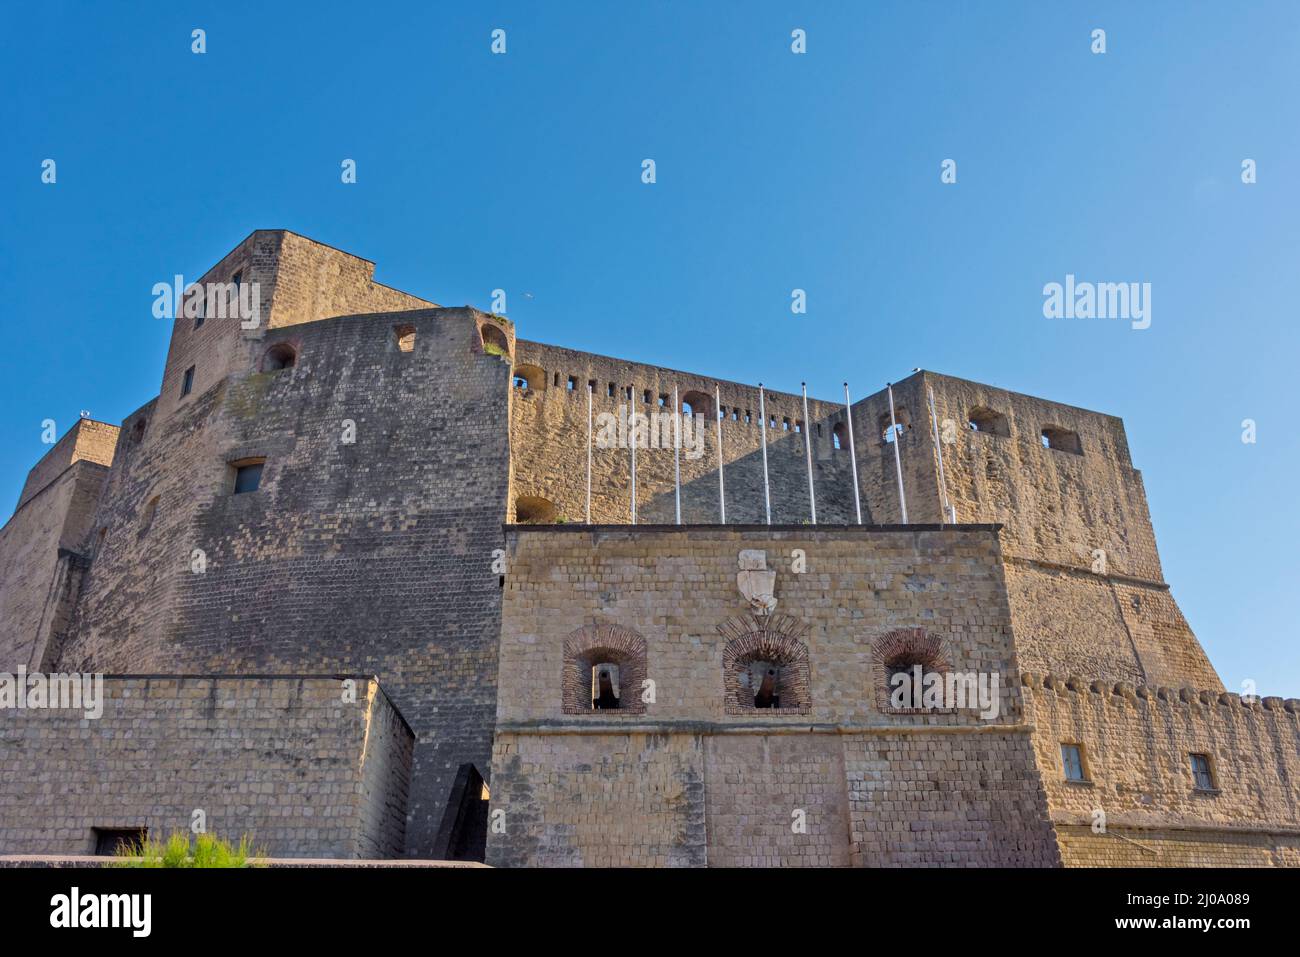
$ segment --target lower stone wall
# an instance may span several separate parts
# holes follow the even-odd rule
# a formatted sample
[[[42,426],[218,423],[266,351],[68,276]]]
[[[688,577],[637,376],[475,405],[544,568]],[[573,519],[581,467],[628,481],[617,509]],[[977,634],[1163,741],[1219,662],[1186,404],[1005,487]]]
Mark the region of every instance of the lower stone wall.
[[[487,863],[497,866],[717,866],[722,867],[827,866],[1059,866],[1060,860],[1026,729],[916,733],[683,732],[667,729],[629,733],[524,729],[499,731],[496,744]]]
[[[0,854],[93,854],[97,829],[147,829],[150,837],[165,838],[173,831],[189,831],[195,810],[204,812],[207,831],[234,842],[246,833],[258,849],[273,857],[390,857],[402,854],[413,735],[372,677],[248,677],[104,676],[101,716],[91,717],[78,708],[3,709],[0,718]]]
[[[1300,867],[1300,833],[1238,833],[1230,831],[1123,828],[1109,827],[1105,833],[1094,833],[1089,826],[1067,825],[1056,828],[1062,855],[1066,866],[1100,867]]]
[[[869,734],[844,737],[845,758],[852,826],[852,861],[858,866],[1035,867],[1060,866],[1061,860],[1048,820],[1046,800],[1034,762],[1030,736],[1024,727],[1009,729],[954,733]]]

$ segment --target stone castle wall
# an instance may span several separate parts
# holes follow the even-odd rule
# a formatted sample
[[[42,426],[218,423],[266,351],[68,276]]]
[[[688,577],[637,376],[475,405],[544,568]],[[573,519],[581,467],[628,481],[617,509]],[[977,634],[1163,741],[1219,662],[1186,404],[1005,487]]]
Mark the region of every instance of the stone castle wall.
[[[1018,700],[1007,610],[996,529],[981,526],[943,529],[659,528],[513,529],[508,536],[510,565],[503,611],[492,809],[504,813],[505,832],[489,834],[489,863],[540,865],[758,865],[1051,864],[1059,861]],[[763,548],[776,578],[777,616],[807,650],[807,702],[803,709],[737,710],[730,705],[725,676],[729,638],[718,629],[747,614],[737,587],[737,554]],[[944,643],[952,670],[1000,674],[998,714],[989,720],[969,711],[894,712],[883,705],[875,649],[885,636],[918,627]],[[645,640],[645,676],[654,683],[655,701],[638,712],[566,711],[564,676],[573,635],[591,629],[629,630]],[[790,570],[795,548],[807,555],[807,571]],[[803,831],[793,831],[796,811],[803,813]]]
[[[1034,729],[1034,745],[1065,864],[1079,866],[1300,866],[1300,700],[1273,698],[1251,700],[1216,690],[1199,691],[1107,681],[1083,681],[1025,674],[1026,711]],[[1061,757],[1062,743],[1081,747],[1086,781],[1076,782],[1066,778]],[[1207,755],[1213,773],[1213,789],[1198,789],[1190,766],[1192,753]],[[1104,812],[1104,830],[1093,830],[1097,811]]]
[[[515,505],[522,496],[545,499],[570,523],[585,520],[588,419],[587,390],[593,388],[592,422],[603,413],[620,416],[623,410],[643,414],[671,412],[674,385],[681,401],[693,393],[703,396],[704,452],[696,459],[681,453],[682,521],[688,524],[712,524],[720,522],[715,386],[726,416],[721,422],[727,522],[734,524],[765,522],[760,406],[758,388],[532,342],[519,341],[515,368],[533,376],[527,389],[512,389],[511,438],[513,476],[510,520],[516,520]],[[766,392],[763,405],[768,418],[768,469],[773,523],[799,523],[810,521],[806,449],[801,429],[804,417],[801,395]],[[856,521],[849,450],[834,448],[833,429],[844,417],[844,405],[808,399],[818,522],[840,525]],[[629,448],[601,449],[592,445],[592,523],[631,523],[631,454]],[[675,471],[673,450],[666,439],[663,447],[637,450],[637,522],[642,524],[675,522]],[[872,521],[864,498],[863,521]]]
[[[97,501],[111,464],[118,433],[117,427],[81,418],[30,471],[16,511],[0,531],[0,667],[0,671],[43,667],[50,649],[58,647],[68,630],[88,558],[85,549]]]
[[[343,677],[274,677],[119,676],[104,678],[103,716],[88,720],[79,709],[10,710],[0,724],[0,750],[6,757],[0,781],[0,854],[94,854],[97,829],[147,829],[150,838],[165,840],[173,831],[189,834],[195,810],[203,811],[207,831],[236,843],[244,834],[272,857],[383,857],[400,855],[404,844],[405,804],[413,741],[412,732],[371,677],[354,677],[355,700],[345,701]]]

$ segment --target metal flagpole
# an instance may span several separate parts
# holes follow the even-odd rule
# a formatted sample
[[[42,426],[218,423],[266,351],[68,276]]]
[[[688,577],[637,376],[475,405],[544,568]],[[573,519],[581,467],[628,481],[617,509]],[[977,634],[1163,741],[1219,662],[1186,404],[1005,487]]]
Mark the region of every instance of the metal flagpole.
[[[811,446],[810,425],[807,398],[806,382],[801,384],[802,389],[804,417],[803,428],[805,441],[811,513],[811,521],[813,525],[817,524],[815,497],[811,452]]]
[[[632,412],[629,403],[628,412],[629,423],[628,432],[631,448],[631,524],[636,525],[636,457],[637,435],[635,431],[635,413]]]
[[[854,439],[853,428],[851,416],[851,406],[848,385],[846,381],[844,385],[847,428],[851,457],[851,463],[855,501],[857,524],[862,525],[862,519]]]
[[[941,443],[939,434],[933,390],[927,385],[928,398],[932,421],[932,429],[938,458],[940,485],[942,496],[942,505],[951,524],[956,524],[955,507],[951,505],[946,488],[946,481]]]
[[[715,409],[717,416],[717,427],[716,431],[719,486],[719,497],[721,524],[726,525],[725,506],[725,490],[723,470],[721,421],[720,389],[715,385]]]
[[[676,524],[681,525],[680,447],[681,433],[681,408],[678,396],[678,386],[674,385],[673,393],[674,413],[674,437],[675,493]]]
[[[766,437],[767,419],[765,412],[764,391],[762,384],[759,384],[762,451],[764,482],[765,506],[766,524],[771,524],[770,496]]]
[[[589,382],[588,400],[587,470],[586,503],[586,524],[591,525],[591,495],[592,473],[592,422],[593,388]]]
[[[894,448],[894,452],[902,518],[902,524],[908,524],[908,516],[901,470],[901,460],[899,451],[900,437],[896,424],[894,402],[891,383],[887,383],[890,411],[892,443]]]

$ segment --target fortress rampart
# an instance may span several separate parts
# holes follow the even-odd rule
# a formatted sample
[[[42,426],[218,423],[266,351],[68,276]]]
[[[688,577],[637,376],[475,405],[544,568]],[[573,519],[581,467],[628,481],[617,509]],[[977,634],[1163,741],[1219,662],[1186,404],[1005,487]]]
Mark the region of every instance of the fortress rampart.
[[[519,339],[508,318],[439,305],[374,282],[374,263],[283,230],[257,230],[200,278],[256,304],[255,317],[176,316],[159,394],[116,426],[83,419],[35,464],[0,540],[0,667],[135,674],[375,674],[411,729],[410,786],[392,801],[404,807],[401,854],[431,857],[474,846],[485,794],[519,829],[489,837],[488,857],[498,863],[791,864],[1124,863],[1119,840],[1081,831],[1078,786],[1055,787],[1066,720],[1121,753],[1176,732],[1114,704],[1063,707],[1055,691],[1020,685],[1019,674],[1083,674],[1105,686],[1224,690],[1164,581],[1142,484],[1118,418],[920,370],[892,386],[898,430],[892,430],[887,390],[841,404],[796,394],[767,391],[767,485],[773,525],[767,525],[758,387]],[[1174,750],[1149,767],[1162,815],[1120,805],[1115,832],[1141,828],[1175,860],[1292,863],[1294,714],[1264,708],[1232,732],[1204,733],[1270,782],[1258,815],[1243,800],[1174,802]],[[682,526],[676,521],[672,447],[637,451],[637,526],[631,524],[630,449],[594,448],[591,526],[585,525],[588,391],[594,414],[671,413],[674,387],[684,410],[704,416],[700,454],[681,454]],[[893,710],[882,697],[888,662],[901,654],[1001,679],[995,722],[960,710]],[[603,649],[627,657],[627,681],[655,680],[662,694],[616,715],[593,715],[591,657]],[[738,551],[763,550],[777,573],[777,614],[757,623],[737,592]],[[745,701],[758,651],[783,657],[777,706],[756,716]],[[12,798],[26,808],[75,785],[72,766],[91,768],[88,749]],[[720,524],[718,430],[726,489],[726,526]],[[818,509],[815,527],[807,489],[810,456]],[[806,831],[790,832],[792,811],[806,811]],[[807,570],[793,571],[793,549],[805,552]],[[154,802],[177,812],[191,796]]]

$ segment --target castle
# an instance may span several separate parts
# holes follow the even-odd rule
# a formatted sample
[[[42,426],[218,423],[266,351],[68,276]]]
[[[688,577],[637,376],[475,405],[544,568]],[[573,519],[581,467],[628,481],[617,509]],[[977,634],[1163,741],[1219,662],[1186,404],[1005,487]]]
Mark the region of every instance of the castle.
[[[129,837],[204,826],[223,835],[249,834],[274,857],[483,859],[498,866],[1300,865],[1300,701],[1227,692],[1164,583],[1142,483],[1118,418],[924,371],[851,404],[802,397],[518,339],[505,317],[439,305],[374,282],[373,263],[284,230],[257,230],[199,280],[254,299],[257,322],[178,308],[158,395],[117,426],[82,418],[32,469],[0,540],[0,671],[21,698],[20,674],[103,674],[101,712],[6,702],[0,678],[0,855],[102,853]],[[592,444],[594,417],[687,411],[702,418],[702,455],[644,446],[636,454],[634,525],[631,449]],[[895,696],[911,679],[936,695]]]

